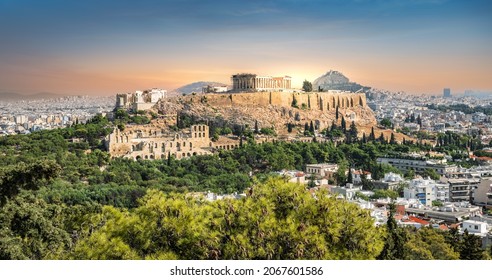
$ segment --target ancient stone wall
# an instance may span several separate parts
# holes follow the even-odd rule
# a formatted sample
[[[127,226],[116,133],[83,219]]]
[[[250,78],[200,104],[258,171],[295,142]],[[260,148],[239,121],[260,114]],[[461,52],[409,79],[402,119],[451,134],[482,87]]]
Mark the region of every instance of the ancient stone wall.
[[[338,94],[325,92],[313,93],[297,93],[275,92],[256,92],[254,93],[220,94],[208,94],[205,96],[195,96],[191,97],[191,102],[203,102],[206,100],[207,103],[214,106],[263,106],[274,105],[286,107],[291,107],[295,102],[299,108],[304,106],[313,110],[328,111],[335,110],[337,106],[341,109],[363,107],[367,107],[365,94],[347,93],[342,93]]]

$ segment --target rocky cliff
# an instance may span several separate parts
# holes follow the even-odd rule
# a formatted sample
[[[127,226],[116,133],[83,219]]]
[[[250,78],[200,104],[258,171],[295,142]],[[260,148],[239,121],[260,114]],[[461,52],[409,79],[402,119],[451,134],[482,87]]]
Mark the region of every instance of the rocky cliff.
[[[331,125],[336,116],[337,106],[339,113],[339,123],[343,115],[348,122],[353,119],[357,125],[367,127],[375,125],[376,121],[373,112],[367,106],[364,94],[309,93],[259,92],[257,93],[227,94],[200,94],[176,97],[169,97],[161,100],[154,108],[161,114],[172,116],[178,114],[185,114],[199,120],[221,124],[225,123],[254,126],[256,120],[260,127],[274,127],[279,134],[285,132],[288,122],[302,128],[305,123],[313,122],[320,130]]]

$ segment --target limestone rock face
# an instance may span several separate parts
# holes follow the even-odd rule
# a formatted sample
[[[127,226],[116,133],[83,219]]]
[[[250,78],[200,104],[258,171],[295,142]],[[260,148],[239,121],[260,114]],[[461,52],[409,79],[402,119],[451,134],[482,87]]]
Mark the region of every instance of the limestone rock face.
[[[367,90],[371,88],[365,87],[359,84],[349,81],[349,79],[340,72],[331,70],[325,74],[317,78],[313,83],[313,89],[316,90],[320,89],[324,91],[333,90],[338,90],[356,92],[360,90]]]
[[[257,121],[260,127],[273,127],[279,133],[286,131],[288,122],[302,128],[307,123],[314,122],[319,130],[330,127],[333,121],[336,121],[337,106],[340,116],[338,123],[343,115],[348,122],[354,120],[357,125],[371,127],[377,123],[372,110],[366,105],[365,94],[351,94],[311,93],[307,94],[274,92],[270,93],[222,94],[190,95],[186,96],[163,98],[154,108],[159,114],[170,116],[178,114],[185,114],[196,120],[200,120],[210,124],[214,123],[219,126],[226,124],[247,125],[252,129]],[[292,106],[291,102],[295,98],[300,106]]]

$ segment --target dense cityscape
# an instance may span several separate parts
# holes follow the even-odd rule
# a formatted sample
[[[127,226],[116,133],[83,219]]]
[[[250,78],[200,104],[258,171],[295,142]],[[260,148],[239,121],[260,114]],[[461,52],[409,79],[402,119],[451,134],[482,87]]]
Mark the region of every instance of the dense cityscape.
[[[394,277],[411,280],[423,274],[438,278],[486,277],[492,256],[492,109],[491,0],[402,0],[380,1],[355,0],[291,1],[110,0],[102,1],[0,1],[0,261],[4,277],[64,279],[68,277],[130,279],[152,277],[195,279],[219,278],[258,279],[284,279],[289,276],[304,279],[343,277],[371,279]]]

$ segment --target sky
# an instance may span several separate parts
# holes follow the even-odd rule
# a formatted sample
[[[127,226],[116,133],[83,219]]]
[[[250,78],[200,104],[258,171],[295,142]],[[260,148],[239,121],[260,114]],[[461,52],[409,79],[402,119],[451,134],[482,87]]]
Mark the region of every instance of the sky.
[[[170,90],[195,81],[212,81],[230,83],[231,74],[246,72],[272,76],[292,76],[294,87],[300,87],[305,79],[311,81],[330,70],[339,70],[351,80],[374,88],[418,94],[442,94],[443,88],[448,87],[455,93],[470,89],[492,92],[492,0],[312,0],[244,0],[240,1],[168,0],[83,0],[0,0],[0,92],[14,92],[24,94],[43,92],[66,94],[111,95],[156,87]]]

